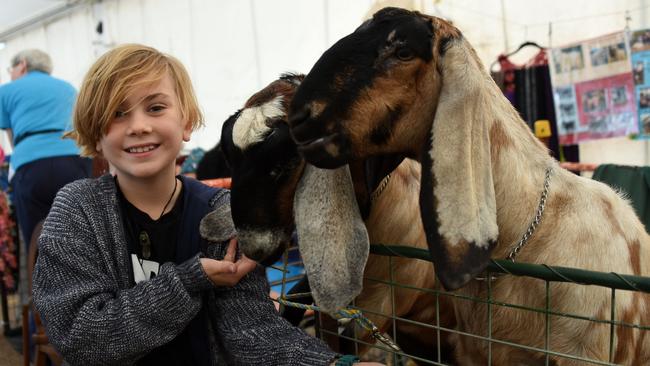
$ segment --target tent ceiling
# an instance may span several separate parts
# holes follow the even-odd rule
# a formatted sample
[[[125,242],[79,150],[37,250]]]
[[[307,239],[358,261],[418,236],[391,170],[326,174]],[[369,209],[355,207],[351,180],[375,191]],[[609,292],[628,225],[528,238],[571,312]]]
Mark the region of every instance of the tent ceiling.
[[[18,1],[14,0],[0,0],[0,23],[0,34],[14,27],[29,21],[37,17],[54,9],[64,6],[69,1],[63,0],[22,0]]]

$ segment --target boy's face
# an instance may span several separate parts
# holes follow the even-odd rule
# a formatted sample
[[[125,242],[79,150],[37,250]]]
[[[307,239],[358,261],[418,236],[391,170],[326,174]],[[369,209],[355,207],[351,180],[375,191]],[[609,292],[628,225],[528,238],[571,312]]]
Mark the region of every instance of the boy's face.
[[[119,107],[112,120],[106,133],[97,144],[97,149],[112,166],[116,175],[124,180],[135,179],[148,179],[166,175],[174,172],[176,158],[181,148],[183,141],[189,141],[191,130],[191,124],[181,118],[181,112],[174,86],[171,78],[168,74],[159,83],[135,89]]]

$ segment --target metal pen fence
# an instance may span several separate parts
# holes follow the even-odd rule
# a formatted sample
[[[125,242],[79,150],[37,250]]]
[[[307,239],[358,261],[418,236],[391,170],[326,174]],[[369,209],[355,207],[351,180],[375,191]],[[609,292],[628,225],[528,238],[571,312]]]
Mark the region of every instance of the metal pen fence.
[[[343,326],[340,321],[332,320],[328,315],[317,312],[314,318],[316,333],[334,349],[341,350],[345,342],[348,353],[352,342],[354,353],[358,353],[361,348],[374,348],[376,354],[380,351],[382,359],[387,365],[447,365],[452,364],[441,340],[448,336],[463,337],[470,337],[487,343],[488,365],[492,364],[492,347],[497,344],[539,353],[543,355],[545,365],[553,365],[551,357],[578,361],[588,365],[615,365],[613,356],[617,326],[642,331],[650,331],[650,324],[636,324],[617,319],[616,305],[618,291],[629,291],[650,293],[650,278],[623,274],[599,272],[580,269],[523,263],[516,263],[506,260],[492,260],[487,269],[485,278],[496,276],[522,276],[543,281],[545,290],[544,307],[533,307],[501,301],[492,297],[492,281],[486,280],[487,296],[483,298],[468,296],[457,291],[450,292],[444,290],[437,285],[433,288],[421,288],[402,283],[395,282],[391,271],[388,279],[365,277],[366,283],[379,283],[387,286],[391,294],[392,308],[391,314],[382,314],[369,309],[359,308],[353,303],[349,308],[361,311],[366,316],[389,317],[392,324],[389,336],[400,346],[404,346],[408,339],[401,339],[397,332],[398,324],[421,327],[423,333],[435,333],[430,345],[434,349],[430,358],[399,350],[395,350],[380,342],[373,343],[360,338],[358,328],[350,335],[342,333]],[[571,354],[551,350],[551,317],[589,322],[591,324],[609,327],[609,360],[590,359]],[[579,286],[598,286],[610,291],[610,313],[606,319],[557,311],[551,308],[552,288],[553,283],[567,283]],[[500,307],[541,314],[544,318],[544,347],[512,343],[492,336],[493,313]],[[487,309],[487,335],[474,334],[441,325],[440,302],[446,299],[457,301],[470,301],[485,305]],[[395,289],[404,289],[422,292],[435,297],[435,321],[426,323],[395,315],[396,303],[400,300],[395,298]],[[414,260],[432,261],[428,251],[410,247],[373,244],[370,250],[372,254],[388,257],[388,267],[393,268],[394,257],[410,258]],[[291,296],[282,297],[291,301]],[[285,284],[286,278],[278,282]],[[281,293],[285,294],[284,287]]]

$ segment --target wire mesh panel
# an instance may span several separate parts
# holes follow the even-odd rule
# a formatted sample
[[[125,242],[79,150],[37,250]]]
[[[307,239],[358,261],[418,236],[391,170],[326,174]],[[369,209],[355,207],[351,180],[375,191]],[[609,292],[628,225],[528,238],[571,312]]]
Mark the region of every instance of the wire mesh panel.
[[[434,282],[432,272],[424,274],[416,262],[431,261],[428,251],[408,247],[372,245],[371,252],[374,256],[373,266],[384,265],[384,271],[367,271],[364,283],[364,291],[348,308],[360,311],[362,320],[334,320],[326,314],[316,312],[312,322],[303,322],[309,327],[313,324],[316,333],[338,352],[360,355],[364,359],[382,361],[389,365],[445,365],[468,364],[508,365],[512,364],[557,365],[605,365],[628,364],[642,353],[640,340],[645,338],[646,346],[650,341],[649,308],[640,314],[628,310],[644,308],[644,303],[650,304],[650,278],[497,260],[492,261],[485,275],[456,291],[445,291]],[[406,267],[419,269],[408,278],[399,271]],[[583,307],[600,309],[596,314],[580,311]],[[566,294],[580,294],[579,298],[566,299]],[[428,275],[432,281],[422,281]]]

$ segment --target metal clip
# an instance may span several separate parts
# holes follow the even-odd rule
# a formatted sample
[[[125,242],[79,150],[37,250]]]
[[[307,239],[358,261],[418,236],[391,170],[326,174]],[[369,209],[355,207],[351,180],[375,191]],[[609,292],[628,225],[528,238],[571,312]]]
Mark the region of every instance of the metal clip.
[[[373,337],[377,340],[381,342],[396,352],[402,352],[401,348],[394,342],[389,338],[380,333],[377,327],[373,325],[372,334]]]

